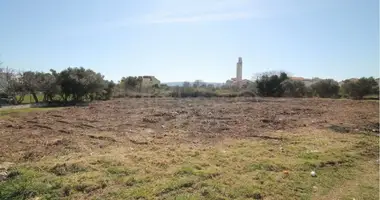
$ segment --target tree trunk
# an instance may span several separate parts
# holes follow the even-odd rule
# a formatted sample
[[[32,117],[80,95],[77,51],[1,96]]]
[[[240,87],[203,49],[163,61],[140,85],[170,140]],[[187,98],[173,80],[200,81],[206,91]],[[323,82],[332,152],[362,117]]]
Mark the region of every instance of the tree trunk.
[[[47,102],[47,94],[46,93],[42,94],[44,95],[43,98],[43,102]]]
[[[32,92],[32,95],[34,99],[35,103],[39,103],[38,98],[35,92]]]
[[[17,104],[21,104],[24,100],[25,94],[20,94],[20,96],[18,100],[17,97],[15,97]]]
[[[51,102],[53,102],[53,95],[49,94],[47,97],[47,99]]]

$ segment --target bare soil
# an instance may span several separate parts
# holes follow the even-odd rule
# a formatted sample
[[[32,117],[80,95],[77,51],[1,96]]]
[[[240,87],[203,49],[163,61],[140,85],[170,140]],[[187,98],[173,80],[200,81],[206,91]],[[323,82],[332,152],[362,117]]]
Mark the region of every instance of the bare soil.
[[[92,103],[89,107],[73,107],[50,111],[25,113],[5,118],[0,118],[0,162],[12,162],[37,161],[46,156],[57,156],[86,151],[113,146],[161,144],[163,145],[182,144],[204,145],[213,144],[226,138],[248,138],[257,137],[267,140],[282,140],[271,134],[275,131],[284,130],[288,132],[303,127],[334,130],[339,134],[379,134],[379,101],[363,101],[316,99],[274,99],[270,98],[258,99],[253,98],[187,99],[160,98],[154,99],[144,99],[117,99],[109,101]]]

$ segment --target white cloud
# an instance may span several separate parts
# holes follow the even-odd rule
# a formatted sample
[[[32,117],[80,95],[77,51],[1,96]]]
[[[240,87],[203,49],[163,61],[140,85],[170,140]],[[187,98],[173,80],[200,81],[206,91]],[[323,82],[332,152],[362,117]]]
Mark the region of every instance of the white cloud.
[[[63,30],[57,30],[63,37],[70,36],[83,36],[92,33],[99,34],[116,30],[121,28],[130,27],[140,24],[155,24],[178,23],[198,23],[205,22],[228,21],[232,21],[273,17],[279,13],[278,5],[275,0],[150,0],[148,6],[144,4],[144,11],[140,11],[138,14],[108,21],[100,21],[75,27],[62,27]]]

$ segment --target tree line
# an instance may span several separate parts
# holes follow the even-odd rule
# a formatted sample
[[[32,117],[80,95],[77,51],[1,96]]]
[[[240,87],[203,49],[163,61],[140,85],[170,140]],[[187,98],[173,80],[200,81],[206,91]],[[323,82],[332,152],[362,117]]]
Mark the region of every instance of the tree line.
[[[258,77],[255,82],[257,91],[259,95],[267,97],[309,97],[332,98],[337,98],[344,97],[342,98],[362,99],[367,95],[379,95],[379,81],[372,77],[364,77],[357,79],[350,79],[344,80],[342,84],[340,84],[336,81],[332,79],[319,79],[317,78],[310,80],[311,84],[306,86],[305,81],[299,80],[294,80],[289,77],[286,73],[282,72],[283,73],[265,74]]]
[[[195,97],[202,96],[209,97],[218,96],[223,97],[250,96],[273,97],[309,97],[332,98],[342,98],[361,99],[368,95],[375,95],[378,99],[379,93],[379,81],[372,77],[364,77],[357,79],[349,79],[345,80],[340,84],[336,81],[332,79],[322,79],[316,78],[307,81],[303,80],[295,80],[288,76],[288,74],[284,72],[266,72],[256,77],[254,81],[247,82],[239,88],[235,85],[225,85],[218,87],[207,84],[199,80],[195,81],[192,86],[189,82],[184,82],[183,86],[174,87],[171,96],[176,97]]]
[[[9,68],[0,68],[0,94],[3,100],[5,100],[13,104],[19,104],[23,102],[26,94],[31,94],[36,103],[40,103],[40,98],[37,97],[41,94],[43,97],[42,102],[61,102],[65,103],[70,102],[79,102],[89,100],[106,100],[111,98],[113,90],[115,86],[114,82],[105,80],[103,75],[92,70],[81,67],[70,67],[59,72],[51,69],[49,73],[32,71],[18,72]]]
[[[170,87],[164,84],[159,84],[143,85],[143,77],[139,76],[132,76],[122,77],[118,83],[106,80],[103,75],[92,70],[81,67],[69,67],[59,72],[52,70],[49,72],[42,72],[32,71],[18,72],[9,68],[0,68],[0,99],[6,99],[8,103],[19,104],[24,101],[25,95],[30,94],[36,103],[41,102],[59,102],[63,103],[88,101],[97,100],[107,100],[113,97],[121,97],[128,96],[143,97],[142,93],[152,96],[191,97],[225,97],[248,96],[277,97],[299,97],[344,98],[361,99],[367,95],[379,95],[379,82],[372,77],[365,77],[358,79],[349,79],[344,81],[340,84],[336,81],[332,79],[313,79],[311,84],[305,84],[305,81],[291,79],[286,72],[269,72],[259,75],[255,80],[247,82],[239,88],[235,86],[227,85],[217,86],[197,80],[191,84],[190,82],[184,82],[182,86]]]

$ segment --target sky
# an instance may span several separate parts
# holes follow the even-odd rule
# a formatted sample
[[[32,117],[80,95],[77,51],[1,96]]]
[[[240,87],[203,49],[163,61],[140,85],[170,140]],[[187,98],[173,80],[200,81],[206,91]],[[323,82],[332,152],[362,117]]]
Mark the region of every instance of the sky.
[[[101,73],[108,79],[116,81],[125,76],[154,75],[162,82],[203,80],[209,82],[223,82],[236,76],[236,63],[239,57],[243,57],[243,78],[250,79],[256,74],[268,71],[286,71],[292,76],[330,78],[338,80],[355,77],[372,76],[379,77],[379,2],[375,0],[54,0],[0,0],[0,60],[3,66],[21,70],[48,71],[52,69],[60,70],[70,67],[85,67]]]

